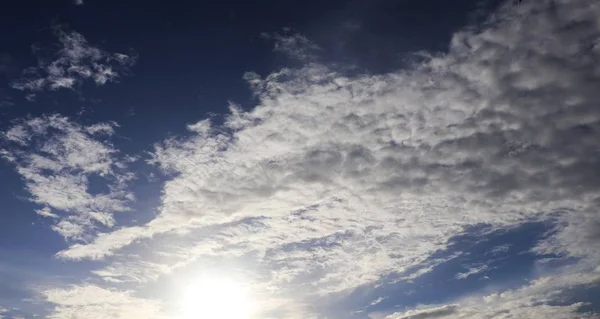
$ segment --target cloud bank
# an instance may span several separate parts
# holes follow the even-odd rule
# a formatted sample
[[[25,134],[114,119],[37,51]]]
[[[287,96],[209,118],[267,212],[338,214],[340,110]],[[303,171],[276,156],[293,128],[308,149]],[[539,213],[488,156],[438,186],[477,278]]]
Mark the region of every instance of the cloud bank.
[[[132,318],[146,318],[150,319],[169,318],[161,314],[160,302],[137,298],[133,296],[131,291],[118,291],[107,289],[92,285],[82,285],[80,286],[73,286],[66,289],[53,289],[44,291],[43,294],[47,301],[56,305],[53,313],[47,318],[58,319],[91,318],[103,319]]]

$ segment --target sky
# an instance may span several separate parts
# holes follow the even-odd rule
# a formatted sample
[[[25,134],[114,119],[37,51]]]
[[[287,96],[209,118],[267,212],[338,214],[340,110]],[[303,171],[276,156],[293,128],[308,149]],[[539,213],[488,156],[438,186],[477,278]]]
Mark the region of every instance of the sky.
[[[600,2],[593,0],[473,0],[189,1],[183,2],[147,1],[55,0],[1,3],[0,14],[0,318],[121,319],[307,319],[600,318]]]

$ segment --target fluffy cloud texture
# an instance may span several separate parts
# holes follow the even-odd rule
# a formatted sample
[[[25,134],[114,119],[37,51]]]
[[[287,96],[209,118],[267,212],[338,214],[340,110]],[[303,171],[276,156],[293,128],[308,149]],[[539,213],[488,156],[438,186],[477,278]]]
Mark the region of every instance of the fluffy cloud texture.
[[[597,282],[599,218],[597,211],[600,195],[599,159],[600,121],[598,83],[600,75],[600,3],[592,0],[542,0],[503,5],[484,25],[455,33],[446,54],[420,55],[422,61],[406,69],[380,75],[349,76],[310,59],[302,69],[284,69],[264,77],[250,72],[245,76],[260,103],[248,112],[233,104],[222,126],[205,119],[189,126],[189,136],[172,138],[156,145],[150,161],[171,177],[164,185],[158,216],[146,224],[101,233],[88,243],[77,243],[57,255],[67,260],[108,259],[109,265],[93,272],[108,282],[146,282],[199,260],[206,266],[218,262],[243,264],[231,273],[253,284],[253,293],[270,309],[287,318],[310,318],[310,301],[378,282],[384,276],[419,266],[435,252],[445,248],[449,239],[466,231],[467,227],[484,223],[496,228],[512,227],[528,221],[554,221],[558,229],[535,248],[537,252],[578,258],[577,264],[552,280],[539,280],[518,290],[386,315],[388,319],[427,318],[572,318],[581,304],[553,305],[554,291]],[[78,137],[52,141],[47,150],[63,147],[50,158],[34,153],[5,153],[6,157],[17,163],[35,202],[110,226],[109,212],[124,209],[129,195],[117,186],[115,192],[99,198],[83,191],[87,174],[102,173],[114,177],[117,185],[128,178],[113,173],[115,150],[91,137],[110,129],[84,128],[61,118],[68,128],[64,136]],[[25,146],[38,124],[22,124],[5,133],[6,139]],[[48,299],[58,305],[54,317],[65,318],[76,311],[88,311],[84,305],[60,303],[64,298]],[[119,251],[142,246],[152,247],[140,260],[117,255]],[[292,56],[306,39],[297,37],[276,47],[284,51],[293,42]],[[73,139],[82,145],[95,142],[94,153],[78,152],[85,147],[67,147]],[[59,189],[49,199],[37,191],[41,185]],[[51,185],[39,170],[62,172]],[[135,318],[126,301],[124,310],[113,316]],[[49,123],[59,118],[33,120]],[[101,217],[93,217],[85,212],[97,212]],[[463,277],[482,270],[472,269]],[[137,317],[153,318],[149,313]]]
[[[142,318],[155,319],[168,317],[161,314],[161,306],[159,302],[133,297],[131,291],[118,291],[107,289],[92,285],[82,285],[80,286],[73,286],[63,289],[52,289],[44,291],[43,294],[46,300],[56,305],[55,311],[47,318],[58,319],[74,319],[95,318],[93,319]]]
[[[72,89],[86,81],[92,81],[97,85],[103,85],[108,82],[114,82],[122,75],[127,73],[129,67],[136,63],[137,57],[135,53],[124,54],[120,53],[111,53],[97,47],[90,45],[82,35],[74,31],[66,31],[56,25],[53,30],[60,43],[60,49],[49,56],[43,56],[39,48],[34,47],[34,52],[38,60],[38,65],[24,70],[21,78],[11,84],[12,88],[30,93],[29,97],[34,97],[35,93],[47,90]],[[76,4],[84,4],[80,1]]]
[[[126,188],[135,175],[126,171],[127,163],[133,159],[120,156],[118,152],[107,139],[114,133],[115,123],[103,123],[86,126],[79,125],[60,115],[52,115],[44,117],[28,119],[17,122],[2,134],[4,148],[0,150],[2,156],[16,166],[17,171],[24,181],[31,201],[42,206],[36,213],[54,221],[52,228],[66,238],[80,240],[88,238],[97,228],[106,229],[116,225],[112,213],[129,210],[127,203],[135,198]],[[90,188],[89,180],[93,175],[106,182],[108,191],[103,192],[93,192]]]

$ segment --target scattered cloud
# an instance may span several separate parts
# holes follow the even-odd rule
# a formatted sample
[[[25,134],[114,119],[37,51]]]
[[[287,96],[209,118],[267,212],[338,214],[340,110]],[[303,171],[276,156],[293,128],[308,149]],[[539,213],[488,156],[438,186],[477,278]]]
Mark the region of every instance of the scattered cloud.
[[[457,310],[458,305],[447,305],[443,306],[424,309],[412,310],[406,312],[406,313],[387,316],[386,319],[418,319],[439,318],[448,317],[455,314]]]
[[[274,51],[283,53],[294,59],[304,62],[312,61],[319,55],[315,54],[322,49],[316,44],[304,36],[299,34],[290,34],[282,35],[278,33],[271,34],[263,33],[261,35],[263,39],[274,41]],[[286,33],[292,31],[285,29]]]
[[[389,297],[380,297],[370,303],[369,305],[372,306],[376,305],[387,299]]]
[[[120,53],[111,53],[97,47],[90,45],[82,35],[74,31],[66,31],[59,26],[54,26],[53,31],[60,43],[60,49],[48,57],[41,56],[39,50],[33,50],[38,59],[38,65],[24,70],[21,78],[11,83],[12,88],[23,91],[28,92],[28,99],[34,98],[36,93],[46,90],[72,89],[86,81],[92,81],[97,85],[103,85],[109,82],[115,82],[122,75],[127,73],[129,68],[136,63],[137,57],[135,53],[124,54]]]
[[[573,318],[583,304],[556,305],[556,291],[598,282],[600,220],[596,211],[600,198],[600,177],[596,172],[600,161],[600,119],[597,84],[600,74],[599,52],[592,50],[600,35],[600,3],[592,0],[542,0],[503,5],[484,25],[455,33],[446,53],[428,57],[420,66],[379,75],[348,75],[313,61],[303,48],[315,48],[301,36],[281,38],[277,48],[310,63],[298,69],[284,69],[264,77],[250,72],[245,77],[260,102],[249,112],[232,105],[223,125],[203,120],[188,126],[188,135],[170,138],[155,145],[150,162],[170,178],[164,183],[158,215],[146,224],[112,230],[112,212],[125,210],[132,197],[125,187],[132,176],[126,173],[114,147],[101,139],[113,133],[114,123],[85,127],[58,116],[34,119],[15,125],[2,134],[18,151],[3,150],[3,157],[15,164],[35,202],[63,213],[54,228],[68,238],[79,238],[93,225],[104,225],[106,230],[84,242],[78,242],[57,254],[62,259],[107,259],[109,265],[93,272],[108,282],[146,282],[201,260],[204,267],[216,261],[238,263],[259,297],[287,310],[286,318],[309,318],[307,304],[325,296],[340,295],[409,269],[431,270],[430,256],[448,247],[448,241],[474,225],[488,224],[492,230],[513,227],[529,221],[554,221],[557,228],[535,247],[536,252],[578,259],[552,278],[540,278],[523,287],[498,294],[465,298],[447,305],[434,305],[386,315],[386,319],[431,318]],[[56,307],[54,318],[107,316],[155,318],[161,307],[132,294],[88,285],[43,292]],[[95,70],[74,72],[73,83],[59,71],[50,81],[51,64],[44,66],[50,77],[42,79],[40,88],[67,87],[84,78],[94,78]],[[87,191],[87,179],[92,173],[110,177],[113,184],[110,194],[92,195]],[[153,247],[142,259],[124,259],[119,250],[143,245]],[[77,55],[93,60],[95,50],[88,48]],[[464,278],[484,270],[477,266],[458,276]],[[60,133],[48,139],[50,131]]]
[[[598,216],[595,212],[600,196],[600,178],[594,172],[600,158],[597,143],[600,127],[600,114],[595,104],[599,97],[593,79],[600,78],[599,56],[589,48],[600,35],[600,5],[594,1],[531,1],[504,6],[480,29],[466,29],[455,34],[446,55],[432,56],[420,66],[381,75],[349,77],[316,62],[299,69],[283,69],[264,78],[250,72],[246,77],[261,104],[247,113],[234,106],[222,127],[205,120],[189,126],[190,136],[170,139],[156,145],[151,162],[173,177],[164,184],[160,214],[147,224],[104,233],[89,244],[78,244],[58,254],[65,259],[102,259],[141,239],[159,248],[162,239],[174,234],[189,239],[176,248],[164,243],[174,263],[189,263],[199,258],[244,259],[275,292],[272,297],[284,298],[293,291],[299,297],[338,293],[377,281],[385,275],[420,266],[433,252],[445,249],[448,239],[462,232],[468,226],[486,223],[496,228],[511,227],[530,220],[559,220],[556,234],[536,249],[582,258],[577,271],[589,270],[600,258],[600,251],[590,242],[596,237]],[[483,269],[476,268],[462,275],[466,277]],[[303,45],[295,36],[282,49],[289,43]]]
[[[133,260],[132,258],[128,258],[128,260],[114,262],[104,268],[92,271],[92,273],[104,279],[105,281],[118,283],[127,282],[143,283],[155,281],[160,277],[171,272],[175,268],[170,265],[162,264],[141,260]]]
[[[10,97],[11,96],[7,96],[3,95],[2,91],[0,91],[0,108],[12,106],[14,106],[14,103]]]
[[[121,291],[113,289],[108,289],[93,285],[75,285],[65,288],[59,288],[40,291],[48,302],[56,306],[47,318],[57,319],[90,318],[88,319],[141,318],[155,319],[162,318],[168,318],[162,314],[161,303],[157,301],[135,297],[133,291]]]
[[[561,319],[580,318],[597,318],[597,314],[581,311],[585,304],[581,302],[571,303],[557,302],[557,296],[565,289],[591,282],[598,282],[600,275],[596,273],[588,276],[574,275],[559,275],[552,277],[545,277],[534,280],[522,288],[483,296],[476,296],[463,299],[454,304],[438,306],[423,306],[404,312],[397,312],[383,317],[387,319],[448,318],[472,318],[476,319],[493,318],[530,318],[534,319],[551,318]]]
[[[458,279],[465,279],[473,275],[486,271],[488,268],[489,267],[485,264],[482,265],[477,267],[472,267],[468,269],[468,271],[461,273],[457,274],[455,278]]]
[[[494,247],[487,252],[486,251],[486,255],[492,255],[492,256],[500,254],[507,252],[510,248],[510,245],[508,244],[503,244],[505,245],[501,245]]]
[[[52,228],[66,238],[80,240],[89,237],[88,231],[98,228],[111,228],[115,223],[112,213],[129,210],[128,203],[135,198],[126,188],[135,175],[126,171],[128,160],[120,157],[118,151],[105,139],[114,133],[115,123],[104,123],[85,126],[74,123],[67,118],[57,115],[51,115],[18,121],[5,131],[0,133],[5,147],[1,153],[4,158],[13,164],[25,183],[26,190],[31,194],[30,200],[44,207],[35,211],[39,215],[57,220]],[[99,176],[107,183],[110,192],[95,194],[90,192],[89,178],[94,175]]]
[[[44,208],[37,210],[36,211],[37,214],[43,217],[54,218],[58,218],[60,217],[56,214],[52,213],[51,209],[48,207],[44,207]]]

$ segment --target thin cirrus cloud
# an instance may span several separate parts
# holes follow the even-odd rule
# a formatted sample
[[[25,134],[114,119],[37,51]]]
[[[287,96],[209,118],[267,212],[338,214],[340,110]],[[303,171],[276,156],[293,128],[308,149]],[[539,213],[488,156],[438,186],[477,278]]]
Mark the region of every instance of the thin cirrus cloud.
[[[129,54],[117,53],[111,53],[89,44],[87,40],[80,34],[74,31],[67,31],[58,25],[52,28],[54,34],[60,42],[60,49],[53,53],[48,57],[42,56],[39,49],[33,48],[38,61],[38,66],[28,68],[24,70],[21,78],[11,83],[12,88],[26,92],[34,97],[36,93],[48,90],[72,89],[88,81],[92,81],[97,85],[103,85],[109,82],[114,82],[121,76],[127,73],[129,68],[136,63],[137,56],[134,52]],[[76,4],[84,4],[79,0]]]
[[[557,304],[557,293],[600,281],[600,254],[597,243],[600,221],[596,211],[600,193],[599,160],[600,114],[597,107],[600,51],[600,3],[591,0],[563,1],[541,0],[502,5],[483,26],[456,31],[445,54],[423,54],[425,61],[409,68],[379,75],[348,76],[314,60],[299,69],[284,69],[264,77],[248,72],[245,77],[260,103],[248,112],[233,104],[223,125],[204,120],[188,126],[189,135],[165,140],[155,145],[150,162],[171,177],[164,184],[158,215],[148,223],[90,235],[89,241],[76,243],[56,255],[65,260],[104,259],[108,265],[92,272],[110,285],[116,283],[146,284],[202,259],[205,264],[218,261],[245,264],[244,270],[237,269],[264,307],[286,318],[318,318],[311,305],[321,298],[340,295],[359,287],[375,284],[387,275],[426,265],[434,252],[446,249],[449,240],[473,225],[487,224],[498,230],[533,221],[553,221],[555,230],[535,246],[535,253],[554,254],[575,260],[569,267],[558,269],[551,278],[537,278],[517,289],[477,296],[459,297],[451,303],[422,306],[407,310],[365,314],[373,318],[566,318],[595,316],[581,313],[582,303]],[[102,318],[102,309],[110,309],[116,318],[159,318],[165,313],[160,304],[152,304],[143,315],[131,311],[141,303],[153,301],[135,297],[135,293],[86,285],[42,292],[55,307],[53,318],[66,318],[76,312],[89,313],[85,318]],[[48,164],[26,151],[4,154],[23,172],[44,168],[60,172],[65,164]],[[92,166],[112,176],[114,148],[101,144],[109,151],[94,155]],[[3,134],[10,142],[26,145],[31,129],[17,126]],[[125,188],[120,189],[100,211],[123,210],[127,198]],[[278,43],[277,49],[296,57],[305,38]],[[32,192],[34,202],[61,210],[65,208]],[[71,296],[82,290],[91,295],[85,302],[50,296]],[[118,254],[143,245],[153,248],[141,255]],[[62,119],[91,141],[90,129]],[[38,183],[29,175],[23,175],[27,183]],[[484,269],[471,269],[464,278]],[[72,179],[83,178],[89,173],[81,172]],[[64,186],[81,189],[80,184],[72,183]],[[92,302],[92,295],[107,296]]]
[[[511,318],[530,318],[535,319],[550,318],[554,319],[589,318],[597,318],[598,314],[577,311],[586,303],[578,302],[562,305],[557,302],[557,296],[566,288],[575,285],[588,283],[591,278],[586,276],[574,275],[552,277],[545,277],[534,280],[524,287],[499,293],[494,293],[484,296],[479,296],[464,298],[457,303],[438,306],[423,306],[404,312],[398,312],[383,316],[376,316],[372,318],[395,319],[455,318],[473,318],[477,319],[492,318],[506,319]],[[597,274],[595,280],[599,280]]]
[[[465,272],[464,272],[457,274],[455,278],[460,279],[465,279],[473,275],[481,273],[488,269],[488,266],[484,264],[478,267],[474,267],[468,268],[469,269]]]

